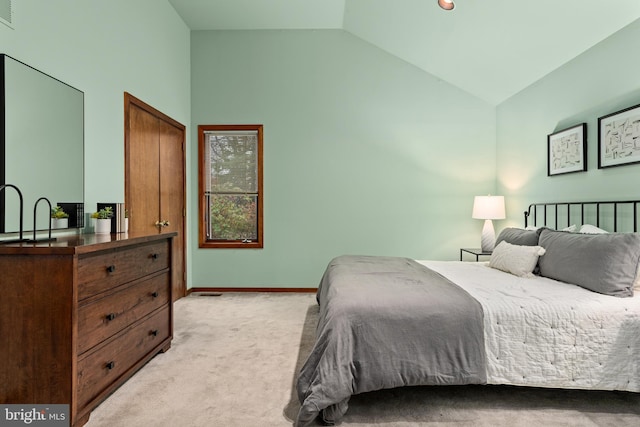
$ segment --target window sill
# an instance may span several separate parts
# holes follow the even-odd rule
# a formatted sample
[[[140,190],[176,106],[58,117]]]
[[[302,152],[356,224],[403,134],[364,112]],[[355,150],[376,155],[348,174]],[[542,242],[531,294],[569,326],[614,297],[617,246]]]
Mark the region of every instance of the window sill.
[[[224,248],[233,249],[263,249],[263,243],[258,241],[250,242],[230,241],[232,242],[212,241],[206,241],[201,243],[200,241],[199,248],[211,248],[226,249]]]

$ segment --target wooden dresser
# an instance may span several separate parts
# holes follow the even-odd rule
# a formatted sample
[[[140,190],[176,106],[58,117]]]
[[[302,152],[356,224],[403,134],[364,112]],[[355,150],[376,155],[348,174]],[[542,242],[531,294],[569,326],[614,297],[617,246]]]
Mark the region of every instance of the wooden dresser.
[[[71,426],[81,426],[88,421],[91,410],[159,352],[170,349],[173,322],[171,290],[171,249],[174,233],[153,235],[84,235],[61,237],[55,242],[48,243],[0,245],[0,404],[70,404]]]

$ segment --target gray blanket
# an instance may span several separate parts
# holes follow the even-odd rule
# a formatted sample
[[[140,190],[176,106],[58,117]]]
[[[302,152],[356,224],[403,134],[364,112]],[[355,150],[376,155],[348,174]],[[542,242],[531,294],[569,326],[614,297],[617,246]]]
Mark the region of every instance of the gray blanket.
[[[297,391],[301,406],[296,422],[297,427],[308,426],[320,413],[325,423],[332,424],[338,422],[347,410],[350,396],[365,392],[402,386],[480,384],[486,383],[486,368],[483,329],[482,306],[465,291],[437,273],[410,259],[386,257],[342,256],[331,261],[324,274],[318,290],[317,297],[320,308],[316,342],[298,377]]]

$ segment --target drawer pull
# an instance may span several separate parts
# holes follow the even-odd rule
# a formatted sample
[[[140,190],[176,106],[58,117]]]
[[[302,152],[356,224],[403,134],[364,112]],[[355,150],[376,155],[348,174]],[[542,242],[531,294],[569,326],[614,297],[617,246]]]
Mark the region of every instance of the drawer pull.
[[[112,370],[115,366],[115,362],[113,361],[111,361],[106,364],[106,369],[108,370]]]
[[[114,272],[116,269],[115,265],[111,265],[106,268],[106,270],[109,274],[110,273]]]
[[[155,261],[156,260],[160,257],[159,256],[157,253],[152,253],[150,257]]]
[[[158,331],[157,329],[155,330],[150,331],[150,335],[156,337],[158,335]]]
[[[154,298],[157,298],[159,296],[158,292],[155,292],[155,291],[150,295]]]
[[[115,320],[114,319],[118,316],[114,313],[110,313],[106,315],[106,319],[109,321]]]

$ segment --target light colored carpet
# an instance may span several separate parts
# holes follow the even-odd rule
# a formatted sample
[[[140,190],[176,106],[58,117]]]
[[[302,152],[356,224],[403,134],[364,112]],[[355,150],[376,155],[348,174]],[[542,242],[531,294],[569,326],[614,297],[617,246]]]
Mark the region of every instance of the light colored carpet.
[[[299,407],[295,393],[294,379],[313,343],[318,312],[314,294],[276,294],[228,293],[219,297],[191,296],[175,302],[174,337],[172,347],[166,354],[160,354],[93,411],[87,427],[149,426],[216,427],[291,426]],[[354,396],[342,425],[346,427],[360,426],[401,427],[424,426],[571,426],[640,426],[640,394],[523,388],[496,386],[464,386],[460,387],[418,387],[389,390]]]

